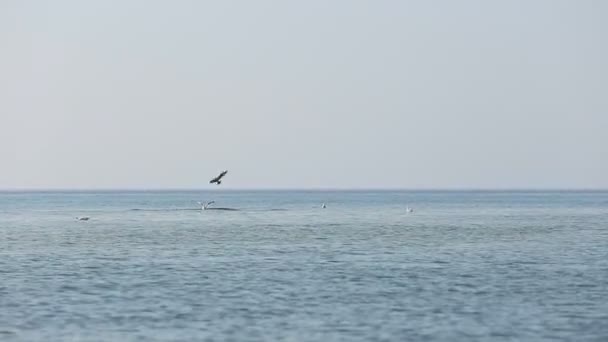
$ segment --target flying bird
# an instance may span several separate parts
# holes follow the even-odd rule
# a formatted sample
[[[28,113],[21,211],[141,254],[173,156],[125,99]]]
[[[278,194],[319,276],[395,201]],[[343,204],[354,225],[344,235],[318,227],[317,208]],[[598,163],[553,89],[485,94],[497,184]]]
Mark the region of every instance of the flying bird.
[[[216,183],[218,185],[222,184],[221,183],[221,179],[227,174],[228,170],[224,170],[216,177],[209,181],[210,184]]]

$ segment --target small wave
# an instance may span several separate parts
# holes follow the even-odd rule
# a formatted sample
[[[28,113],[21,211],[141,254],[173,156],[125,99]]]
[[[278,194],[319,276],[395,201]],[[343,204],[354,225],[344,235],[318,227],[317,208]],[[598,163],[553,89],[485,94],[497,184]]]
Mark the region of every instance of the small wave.
[[[280,208],[272,208],[268,209],[251,209],[247,211],[261,212],[278,211],[288,211],[288,209]]]
[[[130,211],[139,211],[162,212],[181,211],[199,211],[202,209],[196,208],[164,208],[156,209],[138,208],[135,208],[127,210]]]
[[[230,211],[246,211],[257,212],[280,211],[288,211],[288,209],[281,208],[259,209],[244,209],[225,207],[209,207],[204,210],[200,208],[136,208],[128,209],[128,211],[156,212],[163,212],[186,211],[204,211],[209,210]]]

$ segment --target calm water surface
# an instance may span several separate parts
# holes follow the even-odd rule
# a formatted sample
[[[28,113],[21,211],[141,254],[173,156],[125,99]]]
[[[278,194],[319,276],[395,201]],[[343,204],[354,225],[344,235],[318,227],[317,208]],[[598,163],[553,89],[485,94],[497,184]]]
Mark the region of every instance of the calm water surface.
[[[275,341],[608,341],[608,192],[397,192],[195,191],[191,192],[0,193],[0,341]],[[216,200],[215,207],[240,210],[200,210],[197,201]],[[91,216],[88,222],[76,221],[77,216]],[[406,205],[416,210],[407,214]]]

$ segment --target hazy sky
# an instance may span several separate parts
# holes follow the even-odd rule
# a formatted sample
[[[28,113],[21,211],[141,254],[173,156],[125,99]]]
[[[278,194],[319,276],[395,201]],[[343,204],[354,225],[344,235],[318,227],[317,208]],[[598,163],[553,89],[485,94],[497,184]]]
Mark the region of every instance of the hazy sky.
[[[370,1],[40,1],[0,0],[0,188],[214,188],[206,182],[224,168],[230,170],[222,186],[236,188],[315,187],[398,188],[608,188],[608,1]]]

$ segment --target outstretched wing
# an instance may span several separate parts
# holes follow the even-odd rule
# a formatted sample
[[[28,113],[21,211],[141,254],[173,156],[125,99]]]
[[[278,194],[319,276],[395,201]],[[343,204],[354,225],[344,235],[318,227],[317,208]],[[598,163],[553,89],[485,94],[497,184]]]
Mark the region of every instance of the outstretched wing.
[[[215,181],[219,181],[218,182],[226,175],[228,171],[226,170],[222,171],[216,178]]]

